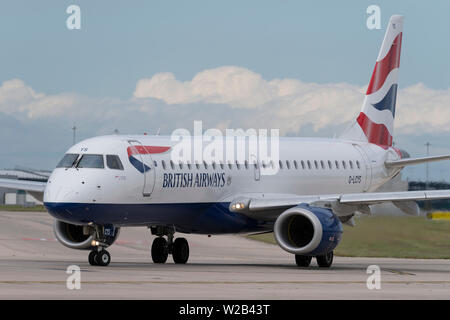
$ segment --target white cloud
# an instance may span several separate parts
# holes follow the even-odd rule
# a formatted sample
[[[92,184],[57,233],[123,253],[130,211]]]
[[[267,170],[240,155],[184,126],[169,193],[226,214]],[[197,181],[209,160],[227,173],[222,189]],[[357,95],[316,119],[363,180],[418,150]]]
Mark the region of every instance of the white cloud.
[[[64,93],[52,95],[37,92],[18,78],[3,82],[0,86],[0,112],[13,116],[18,119],[67,119],[92,124],[97,130],[108,125],[125,126],[128,131],[140,127],[136,123],[156,130],[154,126],[172,128],[192,126],[192,120],[205,120],[209,127],[224,128],[228,127],[279,128],[281,134],[297,133],[305,126],[311,128],[316,132],[344,126],[357,116],[364,98],[364,88],[344,83],[326,84],[308,83],[295,79],[279,79],[265,80],[261,75],[244,68],[231,66],[226,66],[218,68],[205,70],[194,76],[192,80],[183,82],[176,79],[172,73],[159,73],[148,79],[138,80],[133,98],[124,101],[113,98],[91,98],[72,93]],[[428,88],[423,84],[419,84],[399,90],[395,126],[396,134],[450,132],[450,88],[446,90],[437,90]]]
[[[399,91],[398,102],[396,107],[397,111],[395,124],[396,132],[403,133],[416,133],[450,132],[450,88],[443,90],[435,90],[427,87],[422,83],[420,83],[406,88]]]
[[[365,88],[343,83],[327,84],[306,83],[295,79],[274,79],[270,81],[263,79],[261,75],[244,68],[232,66],[226,66],[218,68],[206,70],[195,75],[192,80],[183,82],[176,79],[172,73],[159,73],[148,79],[139,80],[134,93],[134,98],[153,98],[161,100],[170,105],[209,104],[223,104],[232,109],[253,109],[254,126],[276,127],[282,129],[282,132],[297,132],[302,125],[311,124],[316,131],[327,126],[343,125],[354,119],[359,111],[363,101]],[[399,90],[396,120],[396,133],[425,132],[450,131],[450,88],[446,90],[436,90],[428,88],[422,83]],[[217,116],[222,119],[222,114]]]
[[[52,117],[61,115],[66,111],[71,109],[76,106],[77,98],[75,94],[61,94],[48,96],[42,93],[36,93],[32,88],[28,86],[20,79],[13,79],[3,82],[0,88],[0,112],[10,115],[15,115],[19,116],[23,115],[29,118]]]
[[[138,82],[134,95],[136,98],[148,98],[148,97],[160,99],[169,104],[204,103],[227,104],[233,107],[253,108],[265,104],[277,96],[276,87],[271,85],[258,74],[243,68],[231,66],[227,66],[200,72],[191,81],[183,82],[176,80],[172,73],[159,73],[149,79],[143,79]]]

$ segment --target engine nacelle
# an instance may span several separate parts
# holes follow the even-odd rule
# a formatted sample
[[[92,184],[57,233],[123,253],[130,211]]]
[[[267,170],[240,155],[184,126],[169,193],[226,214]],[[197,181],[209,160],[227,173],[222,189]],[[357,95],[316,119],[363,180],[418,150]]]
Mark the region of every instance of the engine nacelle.
[[[337,217],[331,210],[302,204],[298,206],[291,208],[282,213],[277,219],[274,226],[274,233],[276,240],[281,248],[288,252],[300,255],[311,256],[322,255],[332,251],[338,244],[342,237],[343,228],[341,223]]]
[[[89,250],[93,249],[92,242],[94,240],[100,240],[95,238],[95,230],[93,227],[89,226],[76,225],[57,220],[55,220],[54,225],[54,232],[55,236],[60,243],[69,248],[74,249],[85,250]],[[107,247],[113,244],[117,238],[119,234],[120,228],[110,227],[112,228],[108,228],[108,235],[103,237],[103,239],[100,239],[102,246]]]

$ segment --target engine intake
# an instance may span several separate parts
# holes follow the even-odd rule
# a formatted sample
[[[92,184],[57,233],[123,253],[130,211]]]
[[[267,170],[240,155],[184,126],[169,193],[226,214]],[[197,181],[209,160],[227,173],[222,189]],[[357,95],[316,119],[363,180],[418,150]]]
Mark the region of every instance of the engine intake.
[[[95,230],[93,227],[89,226],[76,225],[57,220],[55,220],[54,225],[54,230],[55,236],[60,243],[69,248],[74,249],[85,250],[89,250],[93,248],[92,243],[93,240],[100,240],[101,244],[107,246],[112,245],[117,238],[119,234],[120,229],[112,227],[113,231],[108,233],[109,234],[102,239],[96,239],[94,235],[95,235]]]
[[[341,223],[331,210],[317,207],[312,207],[308,205],[300,205],[289,209],[282,213],[277,219],[275,223],[274,230],[275,238],[280,247],[286,251],[294,254],[303,255],[322,255],[331,251],[337,246],[341,239],[343,230]]]

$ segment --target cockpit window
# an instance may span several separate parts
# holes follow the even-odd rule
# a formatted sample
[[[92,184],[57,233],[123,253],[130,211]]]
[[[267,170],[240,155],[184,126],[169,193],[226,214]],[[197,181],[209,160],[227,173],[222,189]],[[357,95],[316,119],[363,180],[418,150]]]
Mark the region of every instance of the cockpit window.
[[[84,154],[81,158],[78,163],[77,168],[104,168],[104,164],[103,157],[102,155],[88,154]]]
[[[107,167],[111,169],[123,170],[124,169],[122,164],[118,155],[106,155],[106,159]]]
[[[73,166],[77,159],[79,155],[80,154],[71,154],[67,153],[69,154],[65,154],[63,158],[61,160],[57,165],[56,167],[59,168],[69,168]]]

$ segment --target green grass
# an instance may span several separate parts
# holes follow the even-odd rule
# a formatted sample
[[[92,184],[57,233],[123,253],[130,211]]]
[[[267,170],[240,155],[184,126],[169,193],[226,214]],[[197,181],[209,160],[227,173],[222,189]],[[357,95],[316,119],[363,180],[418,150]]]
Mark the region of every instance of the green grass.
[[[38,205],[31,207],[27,207],[15,205],[0,205],[0,211],[13,211],[20,212],[18,211],[25,212],[45,212],[47,211],[43,205]]]
[[[356,226],[352,227],[344,225],[344,232],[342,241],[335,250],[335,254],[340,256],[359,257],[384,257],[407,258],[441,258],[450,259],[450,221],[442,220],[430,220],[423,217],[411,217],[364,216],[355,218]],[[276,243],[272,233],[259,235],[249,236],[249,238],[275,244]]]

